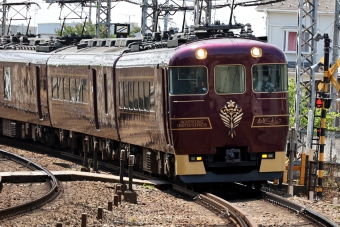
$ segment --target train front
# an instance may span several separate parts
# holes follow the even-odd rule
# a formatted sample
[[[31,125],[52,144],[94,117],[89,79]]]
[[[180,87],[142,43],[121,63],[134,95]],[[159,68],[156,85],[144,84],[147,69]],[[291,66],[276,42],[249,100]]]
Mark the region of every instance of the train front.
[[[204,40],[181,46],[177,49],[169,64],[169,84],[171,128],[176,164],[176,174],[186,183],[227,182],[261,182],[280,178],[284,172],[285,152],[289,120],[288,109],[288,81],[287,62],[284,54],[275,46],[253,40],[227,38],[223,39]]]

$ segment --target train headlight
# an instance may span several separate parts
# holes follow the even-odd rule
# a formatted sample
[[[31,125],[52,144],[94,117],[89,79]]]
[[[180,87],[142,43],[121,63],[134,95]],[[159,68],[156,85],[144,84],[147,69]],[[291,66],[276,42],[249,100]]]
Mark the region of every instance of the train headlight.
[[[250,52],[251,52],[251,56],[255,58],[258,58],[262,56],[262,49],[257,47],[253,47]]]
[[[206,59],[207,57],[207,50],[203,49],[199,48],[201,49],[197,49],[195,52],[195,55],[197,59]]]
[[[203,161],[203,157],[201,156],[191,155],[190,154],[189,159],[190,162]]]
[[[261,155],[262,159],[275,159],[275,153],[265,153]]]

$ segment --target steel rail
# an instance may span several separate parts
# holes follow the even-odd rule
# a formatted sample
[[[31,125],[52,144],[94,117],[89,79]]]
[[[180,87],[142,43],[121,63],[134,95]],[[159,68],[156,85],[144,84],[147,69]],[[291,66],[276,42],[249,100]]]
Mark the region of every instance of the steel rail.
[[[284,198],[271,193],[262,191],[264,194],[265,199],[271,202],[276,203],[280,205],[288,208],[306,217],[311,219],[315,222],[324,225],[322,226],[339,227],[338,225],[320,214],[310,209],[290,201]],[[54,150],[49,148],[43,147],[33,144],[29,144],[27,149],[40,152],[44,150],[45,151],[47,150],[51,155],[56,156],[63,156],[78,162],[78,163],[82,163],[82,158],[78,156],[65,152]],[[195,199],[199,194],[195,192],[185,189],[184,188],[174,184],[172,184],[173,189],[177,191],[182,191],[189,196]],[[108,169],[116,171],[120,171],[120,168],[114,165],[99,161],[98,162],[98,168],[104,169]],[[229,209],[230,213],[234,212],[240,216],[244,216],[247,218],[247,214],[243,214],[242,210],[237,208],[231,204]],[[142,179],[151,180],[156,180],[157,178],[145,175],[134,171],[134,176]],[[5,139],[5,140],[9,145],[14,147],[18,147],[18,141],[11,140]],[[245,221],[248,226],[258,226],[251,221],[252,220]],[[125,168],[124,174],[127,174],[127,170]],[[4,138],[0,138],[0,140],[4,140]],[[201,195],[201,198],[204,198],[204,196]],[[234,218],[237,219],[237,217]]]
[[[240,220],[240,225],[242,222],[242,226],[244,226],[253,227],[258,226],[248,213],[246,213],[246,212],[225,200],[218,197],[217,196],[210,193],[205,193],[206,197],[211,199],[224,206],[229,210],[229,212],[233,213],[235,217],[239,220]]]
[[[240,209],[235,207],[235,206],[228,202],[212,194],[208,193],[204,194],[200,194],[196,192],[189,190],[177,185],[173,184],[172,185],[172,186],[174,190],[187,195],[194,199],[196,201],[198,201],[204,204],[206,204],[210,207],[214,207],[218,209],[220,213],[224,216],[228,216],[230,215],[233,220],[235,220],[236,224],[238,224],[238,226],[247,227],[254,227],[258,226],[251,218],[250,216]]]
[[[41,206],[42,205],[55,198],[59,192],[58,189],[58,182],[56,178],[51,172],[37,164],[32,162],[29,160],[17,155],[8,152],[0,149],[0,154],[11,159],[12,160],[17,161],[24,164],[24,165],[33,167],[38,170],[45,172],[48,177],[50,185],[50,189],[49,192],[37,199],[24,204],[19,205],[3,209],[0,210],[0,219],[4,219],[4,218],[8,217],[34,209]]]
[[[308,208],[301,205],[297,204],[282,197],[268,192],[263,191],[265,199],[271,202],[278,204],[296,212],[301,215],[306,217],[308,220],[312,220],[314,222],[323,226],[332,227],[339,227],[337,224],[318,213]]]

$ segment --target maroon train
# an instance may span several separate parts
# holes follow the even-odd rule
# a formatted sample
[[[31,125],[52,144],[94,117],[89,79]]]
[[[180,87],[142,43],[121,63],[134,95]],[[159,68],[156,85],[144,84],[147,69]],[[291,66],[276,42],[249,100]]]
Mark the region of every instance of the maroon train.
[[[248,38],[231,37],[215,38],[196,40],[191,34],[183,45],[183,37],[177,39],[145,41],[136,39],[104,39],[82,40],[79,45],[63,46],[56,39],[53,45],[42,39],[30,39],[31,46],[20,40],[16,44],[10,43],[1,46],[0,56],[0,102],[1,131],[4,136],[36,140],[51,146],[58,146],[75,153],[101,153],[103,159],[119,159],[120,150],[125,149],[136,156],[135,166],[150,173],[178,177],[185,183],[220,182],[262,182],[269,179],[276,179],[282,176],[284,169],[286,138],[288,129],[288,81],[287,62],[284,54],[275,46]]]

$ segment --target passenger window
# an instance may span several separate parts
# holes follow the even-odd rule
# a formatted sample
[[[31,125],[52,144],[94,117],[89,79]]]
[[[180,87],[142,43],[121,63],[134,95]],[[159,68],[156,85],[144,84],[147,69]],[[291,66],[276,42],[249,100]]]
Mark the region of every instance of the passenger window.
[[[84,103],[88,103],[88,94],[87,85],[87,81],[86,79],[82,79],[81,82],[81,97],[82,97],[81,101]]]
[[[54,77],[52,77],[52,98],[54,99],[58,99],[58,78]]]
[[[11,101],[11,82],[10,67],[4,67],[4,99],[7,100]]]
[[[150,103],[150,111],[154,111],[155,110],[154,105],[155,107],[155,96],[154,91],[155,93],[154,88],[154,83],[152,82],[150,82],[150,93],[149,97]]]
[[[80,96],[81,92],[79,91],[81,91],[80,84],[80,79],[75,79],[75,101],[77,102],[81,102],[81,98]]]
[[[63,83],[63,78],[58,78],[58,99],[62,100],[64,99],[64,95],[63,88],[64,88]]]
[[[253,81],[253,90],[256,92],[267,92],[269,93],[274,92],[278,92],[287,91],[288,89],[288,76],[287,65],[283,64],[271,64],[269,65],[254,65],[252,69]]]
[[[134,100],[133,91],[133,82],[128,82],[129,90],[129,109],[133,109],[133,98]]]
[[[75,79],[70,79],[70,87],[71,101],[74,102],[76,101],[76,86]]]
[[[138,82],[133,82],[134,86],[133,84],[134,88],[134,109],[138,110],[138,106],[139,102],[138,97],[139,94],[138,89]]]
[[[124,82],[124,107],[128,109],[129,107],[128,91],[128,82]]]
[[[124,86],[123,82],[119,82],[119,96],[120,94],[119,101],[119,107],[124,108],[124,88],[123,84]]]
[[[64,100],[66,101],[70,101],[70,79],[68,78],[64,78]]]
[[[150,87],[149,82],[144,82],[144,110],[149,110],[149,97]]]
[[[143,87],[144,89],[143,84],[145,83],[141,82],[138,82],[139,88],[138,93],[139,91],[139,98],[138,96],[139,100],[139,110],[144,110],[144,102],[143,104],[144,96],[144,91]]]
[[[245,70],[244,66],[240,65],[225,65],[221,66],[216,66],[215,71],[215,89],[216,93],[221,94],[239,93],[243,93],[245,90]]]
[[[208,90],[207,75],[207,69],[204,67],[194,67],[170,67],[170,94],[177,95],[184,95],[188,94],[197,95],[206,94]]]

